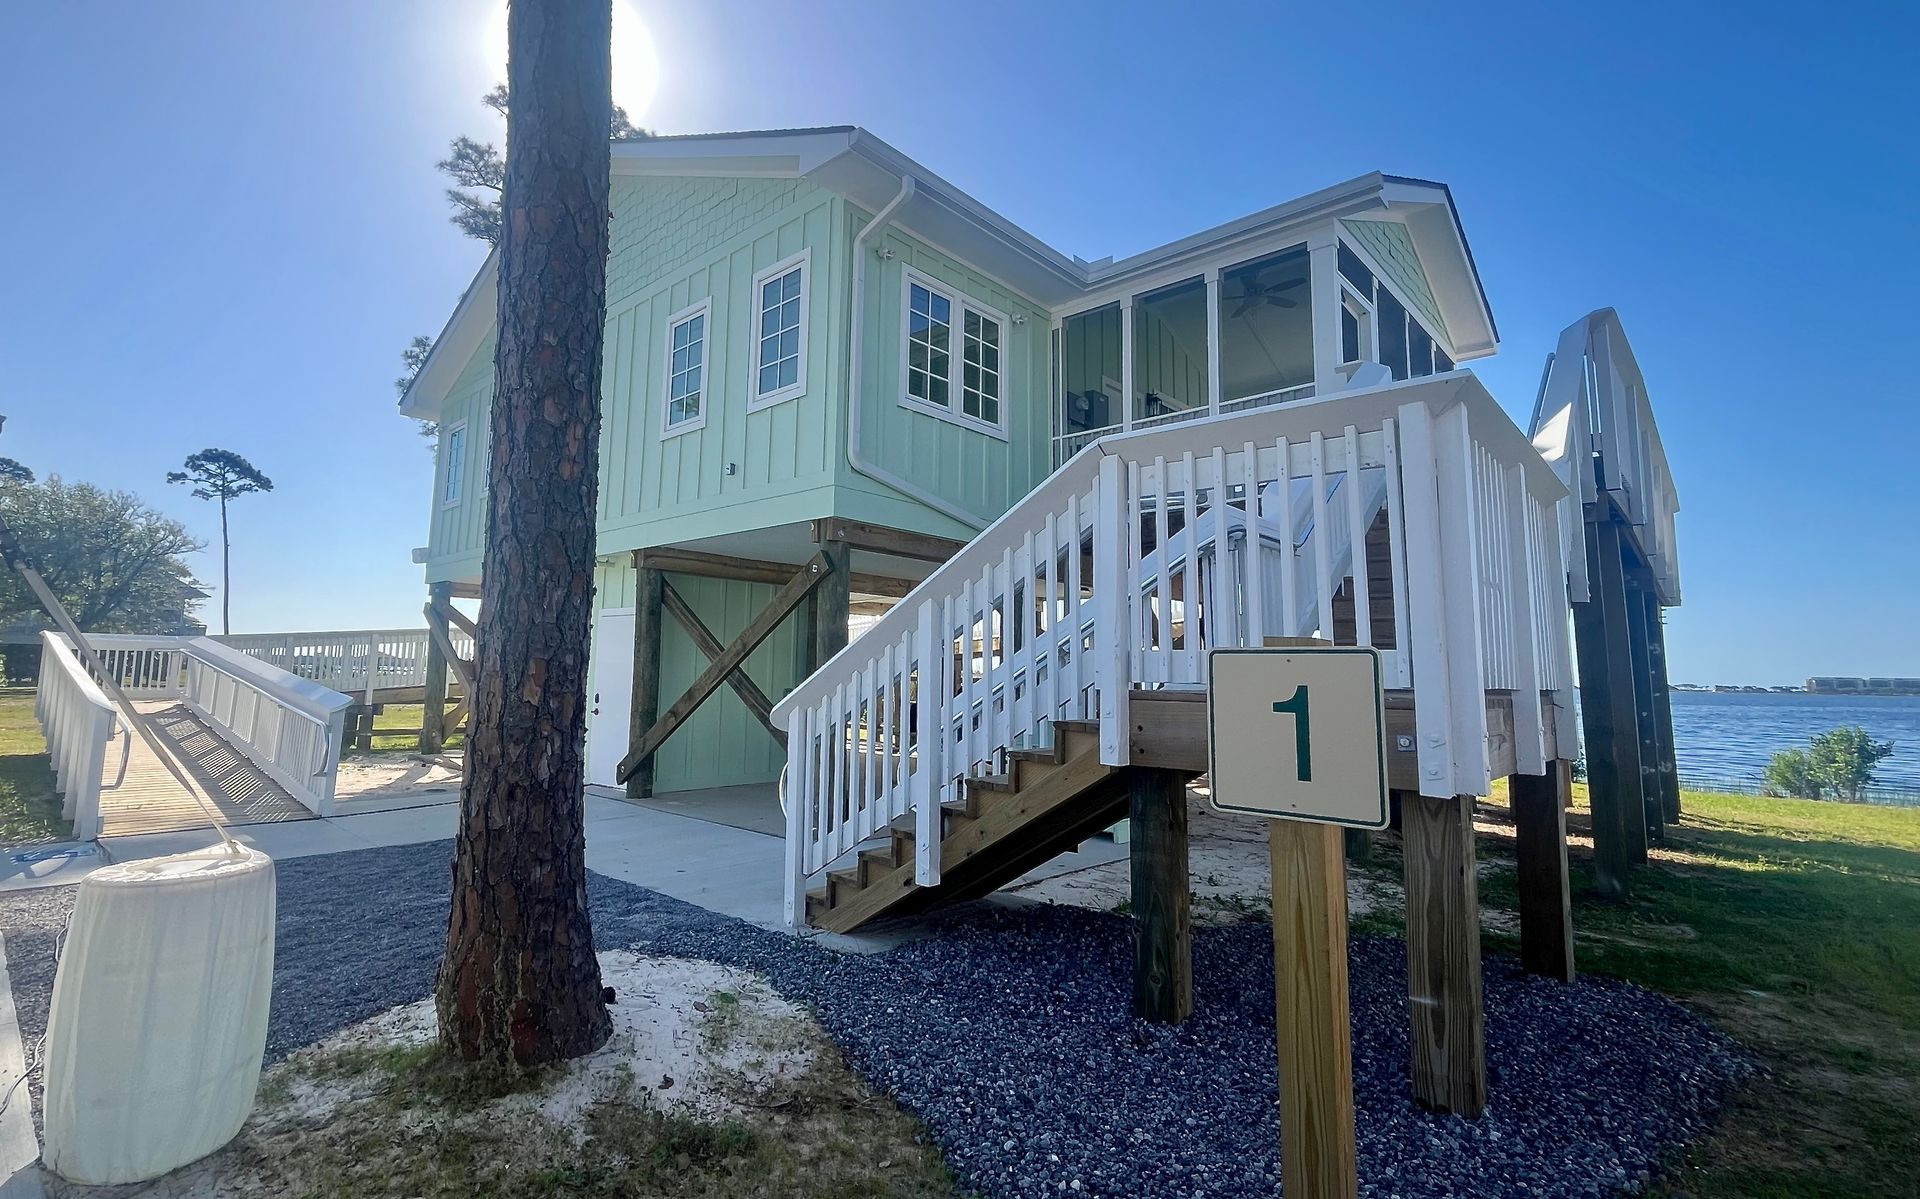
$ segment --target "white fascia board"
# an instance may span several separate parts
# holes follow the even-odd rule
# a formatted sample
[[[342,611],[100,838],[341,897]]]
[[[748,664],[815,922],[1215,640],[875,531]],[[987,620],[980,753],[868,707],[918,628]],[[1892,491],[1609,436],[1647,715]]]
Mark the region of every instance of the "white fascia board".
[[[612,174],[791,178],[805,175],[848,150],[854,135],[850,130],[834,129],[817,131],[640,139],[614,142],[610,152]]]
[[[1500,345],[1497,328],[1449,189],[1443,184],[1396,178],[1388,180],[1383,192],[1392,218],[1400,220],[1408,230],[1455,350],[1455,361],[1469,361],[1494,354]]]
[[[418,420],[437,420],[446,398],[472,356],[492,328],[497,314],[497,279],[498,247],[491,251],[432,346],[425,362],[402,396],[398,408],[403,415]]]
[[[1354,216],[1384,208],[1387,201],[1382,196],[1384,177],[1376,171],[1120,260],[1098,265],[1089,271],[1089,282],[1096,287],[1106,287],[1126,277],[1161,271],[1182,259],[1211,257],[1241,242],[1266,238],[1285,227],[1315,223],[1336,217]]]

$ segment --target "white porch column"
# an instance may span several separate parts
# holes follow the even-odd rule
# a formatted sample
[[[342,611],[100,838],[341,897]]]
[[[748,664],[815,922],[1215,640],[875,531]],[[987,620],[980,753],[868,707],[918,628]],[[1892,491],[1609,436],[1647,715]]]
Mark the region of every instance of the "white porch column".
[[[1315,395],[1324,396],[1338,390],[1343,384],[1338,368],[1340,361],[1340,279],[1338,271],[1338,244],[1337,225],[1330,224],[1308,234],[1310,274],[1310,296]]]
[[[1222,385],[1220,330],[1221,282],[1220,270],[1217,266],[1208,268],[1205,275],[1207,314],[1207,380],[1210,413],[1217,416],[1220,412],[1223,400]]]
[[[1136,379],[1135,366],[1134,300],[1130,297],[1120,305],[1122,354],[1123,428],[1130,431],[1133,423],[1133,400]]]

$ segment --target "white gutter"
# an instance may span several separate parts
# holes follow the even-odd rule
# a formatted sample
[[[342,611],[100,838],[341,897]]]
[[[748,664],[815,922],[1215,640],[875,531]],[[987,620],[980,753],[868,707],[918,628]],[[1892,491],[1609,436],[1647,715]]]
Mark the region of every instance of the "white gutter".
[[[900,190],[853,239],[853,266],[848,376],[848,462],[855,471],[904,494],[976,530],[984,529],[989,522],[908,480],[881,467],[864,456],[861,445],[863,334],[865,321],[866,251],[868,238],[887,227],[898,209],[915,194],[916,184],[913,175],[906,174]]]

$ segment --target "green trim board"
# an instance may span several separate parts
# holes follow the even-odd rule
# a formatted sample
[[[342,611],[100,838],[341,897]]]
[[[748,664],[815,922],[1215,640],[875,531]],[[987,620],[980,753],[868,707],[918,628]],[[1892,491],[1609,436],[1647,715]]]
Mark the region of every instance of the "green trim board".
[[[1216,648],[1208,654],[1208,759],[1212,807],[1225,812],[1371,829],[1387,827],[1389,806],[1383,673],[1379,653],[1371,647],[1293,646],[1258,648]]]

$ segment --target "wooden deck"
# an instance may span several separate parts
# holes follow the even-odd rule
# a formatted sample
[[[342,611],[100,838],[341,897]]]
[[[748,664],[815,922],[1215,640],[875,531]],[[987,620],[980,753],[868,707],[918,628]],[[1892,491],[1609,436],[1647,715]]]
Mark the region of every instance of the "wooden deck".
[[[217,736],[183,704],[173,700],[136,701],[135,706],[199,792],[200,801],[187,791],[138,734],[131,734],[125,777],[118,780],[121,756],[118,743],[109,747],[100,802],[103,836],[133,835],[189,829],[212,824],[206,806],[214,807],[226,823],[238,825],[312,818],[314,814]]]

